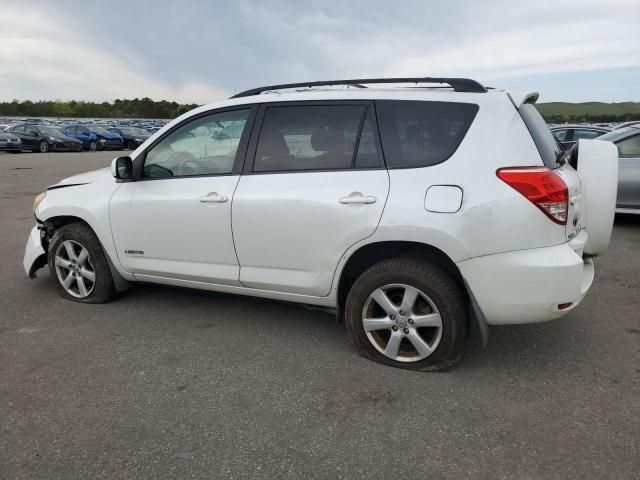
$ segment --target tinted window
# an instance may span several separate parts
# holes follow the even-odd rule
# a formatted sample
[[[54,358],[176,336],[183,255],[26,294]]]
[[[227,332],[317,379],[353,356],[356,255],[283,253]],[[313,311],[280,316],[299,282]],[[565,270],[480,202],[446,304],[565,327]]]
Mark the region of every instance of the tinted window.
[[[625,157],[640,157],[640,135],[634,135],[636,136],[629,137],[621,141],[616,144],[620,156]]]
[[[392,168],[411,168],[431,166],[443,162],[455,152],[468,130],[478,110],[478,106],[474,104],[418,101],[376,101],[381,140],[387,167]]]
[[[267,107],[257,147],[253,171],[261,172],[274,171],[344,169],[351,168],[358,131],[365,110],[364,106],[345,105],[339,106],[302,106]]]
[[[561,149],[544,120],[533,104],[529,103],[524,103],[519,109],[522,118],[529,131],[536,146],[541,156],[544,165],[552,170],[557,167],[557,161],[561,153]]]
[[[195,175],[227,174],[232,172],[237,150],[249,116],[250,110],[246,109],[217,113],[196,119],[178,128],[165,137],[148,152],[143,171],[143,177],[169,177]]]
[[[374,132],[374,126],[373,113],[372,109],[368,109],[358,145],[358,150],[355,165],[356,168],[379,168],[381,163],[378,149],[377,138]]]
[[[552,133],[556,140],[561,142],[566,140],[567,138],[568,131],[567,129],[563,129],[561,130],[553,130]]]
[[[592,139],[600,136],[606,132],[596,130],[580,129],[575,129],[574,132],[573,138],[576,142],[579,139]]]

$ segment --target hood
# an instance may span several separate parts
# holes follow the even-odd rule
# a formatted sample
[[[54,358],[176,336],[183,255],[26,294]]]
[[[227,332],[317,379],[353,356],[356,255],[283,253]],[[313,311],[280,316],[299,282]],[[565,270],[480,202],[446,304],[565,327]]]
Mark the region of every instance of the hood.
[[[58,188],[65,186],[70,186],[75,185],[92,183],[103,180],[109,179],[109,181],[114,181],[113,177],[111,174],[109,166],[104,168],[84,173],[63,179],[58,183],[49,188],[53,187]]]

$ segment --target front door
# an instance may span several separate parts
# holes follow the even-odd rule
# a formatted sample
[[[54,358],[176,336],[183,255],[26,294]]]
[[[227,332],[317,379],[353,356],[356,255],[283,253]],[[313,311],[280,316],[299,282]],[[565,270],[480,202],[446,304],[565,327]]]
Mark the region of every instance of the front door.
[[[388,173],[382,164],[372,105],[366,102],[299,103],[262,106],[257,124],[261,124],[260,133],[252,138],[249,158],[233,199],[233,232],[240,268],[240,281],[246,287],[314,296],[325,296],[329,294],[334,273],[341,257],[350,246],[374,233],[383,211],[389,187]]]
[[[125,269],[143,279],[147,276],[160,277],[229,285],[239,285],[239,268],[234,248],[231,227],[231,202],[237,183],[253,116],[253,108],[245,107],[240,109],[220,111],[190,119],[154,143],[135,163],[142,170],[138,181],[123,183],[113,196],[110,203],[110,216],[112,231],[120,262]]]
[[[640,209],[640,132],[617,143],[620,158],[619,162],[619,180],[617,202],[617,206],[623,208]]]

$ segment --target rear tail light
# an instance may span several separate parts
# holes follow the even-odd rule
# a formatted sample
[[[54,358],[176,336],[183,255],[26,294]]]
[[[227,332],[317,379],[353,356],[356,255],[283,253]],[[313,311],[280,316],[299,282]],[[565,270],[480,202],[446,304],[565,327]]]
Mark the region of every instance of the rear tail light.
[[[566,225],[568,212],[568,189],[561,177],[553,171],[545,167],[510,167],[497,170],[497,176],[506,183],[524,196],[557,224]]]

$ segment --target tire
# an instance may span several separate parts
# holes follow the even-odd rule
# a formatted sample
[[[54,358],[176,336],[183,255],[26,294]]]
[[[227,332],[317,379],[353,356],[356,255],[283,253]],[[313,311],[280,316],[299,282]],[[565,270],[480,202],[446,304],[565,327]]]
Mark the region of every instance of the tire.
[[[131,140],[127,142],[127,148],[130,150],[134,150],[137,148],[137,144],[135,141]]]
[[[46,153],[48,152],[50,148],[48,142],[44,140],[42,140],[39,145],[39,149],[38,151],[42,153]]]
[[[23,153],[19,150],[15,150],[17,151],[11,151],[10,153],[14,154],[18,154]]]
[[[469,320],[466,296],[452,277],[439,267],[419,259],[410,257],[401,257],[383,261],[371,267],[356,280],[348,294],[345,307],[345,323],[350,340],[360,354],[375,361],[394,367],[422,371],[439,371],[447,369],[456,363],[465,351],[469,330]],[[393,352],[394,348],[388,349],[391,343],[398,346],[394,359],[383,352]],[[392,300],[383,310],[376,298]],[[401,310],[405,299],[412,306],[406,311]],[[406,292],[416,294],[416,300],[411,302]],[[365,316],[367,320],[369,332],[365,331]],[[380,297],[380,292],[384,292],[384,297]]]
[[[93,141],[91,142],[90,142],[88,150],[91,151],[97,151],[98,147],[97,143]]]
[[[48,255],[48,263],[51,275],[57,281],[59,293],[65,298],[77,302],[95,304],[105,303],[111,300],[116,293],[107,258],[96,235],[85,223],[72,223],[59,228],[54,234],[49,244]],[[69,253],[68,246],[71,246],[75,255],[75,263]],[[63,284],[63,280],[70,277],[70,285],[67,289]],[[83,248],[89,256],[82,259]],[[84,286],[84,290],[79,286],[81,282]],[[93,281],[90,279],[93,272]]]

